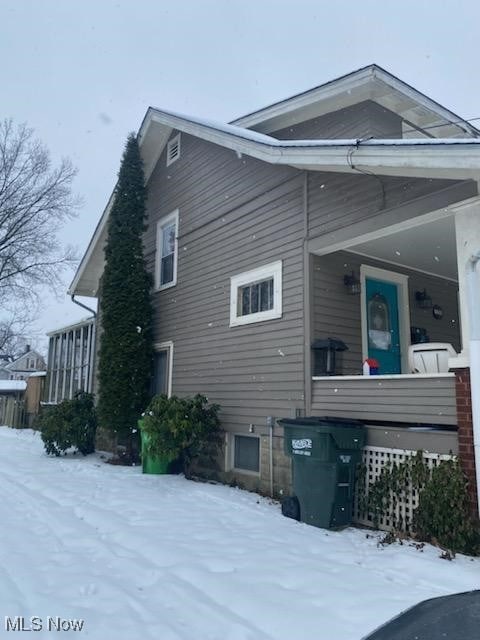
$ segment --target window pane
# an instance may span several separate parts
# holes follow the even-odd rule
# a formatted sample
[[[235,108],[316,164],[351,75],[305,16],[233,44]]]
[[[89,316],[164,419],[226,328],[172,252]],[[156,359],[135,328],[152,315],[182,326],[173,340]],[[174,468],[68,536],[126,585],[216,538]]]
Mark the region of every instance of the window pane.
[[[239,306],[238,313],[243,316],[273,309],[274,303],[274,295],[273,278],[256,283],[253,283],[239,288]]]
[[[173,254],[175,250],[175,222],[162,228],[162,258],[170,254]]]
[[[172,254],[162,258],[161,265],[161,285],[169,283],[173,281],[174,261],[174,255]]]
[[[259,438],[244,436],[235,436],[234,447],[234,468],[258,472],[259,470]]]
[[[251,286],[251,308],[250,312],[253,313],[257,313],[259,310],[259,284],[255,284]]]
[[[250,308],[250,288],[248,285],[247,287],[243,287],[241,290],[241,315],[247,315],[251,313]]]
[[[269,285],[271,281],[269,280],[260,283],[260,311],[265,311],[270,309]]]
[[[168,394],[168,351],[166,350],[155,352],[154,357],[154,370],[152,384],[152,395],[163,394]]]

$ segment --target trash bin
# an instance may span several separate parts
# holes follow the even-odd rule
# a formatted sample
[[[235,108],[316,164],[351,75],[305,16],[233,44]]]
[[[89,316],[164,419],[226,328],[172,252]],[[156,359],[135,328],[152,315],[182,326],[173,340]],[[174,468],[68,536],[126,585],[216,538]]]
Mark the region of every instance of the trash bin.
[[[172,465],[172,461],[169,457],[153,456],[147,453],[147,448],[149,440],[149,435],[143,430],[143,420],[138,420],[138,426],[140,430],[141,438],[141,448],[142,472],[146,474],[168,474]]]
[[[352,516],[355,477],[357,464],[361,461],[362,449],[365,443],[365,431],[363,423],[358,421],[331,417],[306,417],[308,418],[282,419],[277,422],[284,427],[284,452],[292,458],[293,484],[294,496],[286,500],[281,512],[290,517],[295,517],[295,501],[298,501],[297,520],[322,528],[337,528],[350,524]]]

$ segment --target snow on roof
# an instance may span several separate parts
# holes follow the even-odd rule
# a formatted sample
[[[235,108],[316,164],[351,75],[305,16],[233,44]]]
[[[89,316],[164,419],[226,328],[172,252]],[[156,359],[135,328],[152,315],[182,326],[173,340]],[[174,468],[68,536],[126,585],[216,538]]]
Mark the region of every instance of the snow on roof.
[[[150,107],[149,112],[154,115],[166,116],[178,120],[177,125],[181,126],[181,122],[194,124],[211,129],[215,131],[240,138],[251,142],[278,148],[324,147],[339,146],[354,146],[362,144],[392,146],[399,145],[409,145],[413,146],[420,145],[465,144],[480,144],[480,138],[428,138],[378,139],[374,138],[362,139],[295,139],[283,140],[236,125],[222,123],[212,120],[161,109]]]
[[[347,106],[366,100],[371,100],[415,124],[421,129],[426,125],[425,118],[437,126],[443,127],[449,137],[455,137],[454,130],[461,137],[479,137],[480,131],[469,122],[443,106],[439,103],[383,68],[376,64],[371,64],[284,99],[233,120],[232,124],[258,129],[266,133],[288,126],[295,121],[299,122]]]
[[[271,144],[277,142],[277,140],[271,136],[231,124],[222,123],[209,119],[185,114],[178,112],[170,111],[150,106],[148,111],[150,111],[193,123],[219,131],[237,136],[249,140],[265,144]]]
[[[84,317],[73,323],[68,325],[64,325],[50,331],[45,334],[49,337],[54,335],[68,332],[72,330],[89,324],[95,321],[95,316],[91,315],[92,316]]]
[[[35,377],[42,377],[46,376],[47,372],[45,371],[38,371],[33,373],[28,376],[32,378]]]
[[[0,380],[0,393],[4,392],[25,391],[26,387],[26,381],[10,380]]]

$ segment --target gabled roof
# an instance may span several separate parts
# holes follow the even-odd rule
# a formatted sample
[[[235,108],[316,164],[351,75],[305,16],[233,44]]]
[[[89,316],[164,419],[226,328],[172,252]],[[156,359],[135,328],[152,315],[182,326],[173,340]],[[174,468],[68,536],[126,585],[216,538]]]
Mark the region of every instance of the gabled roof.
[[[5,365],[4,364],[4,368],[10,371],[14,371],[16,370],[15,365],[21,360],[26,357],[32,356],[32,355],[37,358],[39,358],[43,361],[44,361],[44,357],[38,352],[34,350],[30,350],[30,351],[24,353],[11,362]]]
[[[371,100],[394,112],[411,125],[413,138],[416,129],[427,129],[432,137],[480,137],[480,131],[469,123],[427,96],[376,64],[371,64],[309,90],[280,101],[234,120],[232,124],[266,133],[272,132],[366,100]]]
[[[480,132],[454,114],[377,66],[371,65],[317,88],[271,106],[227,124],[220,123],[150,107],[143,120],[138,135],[147,181],[153,171],[173,131],[179,131],[234,151],[238,155],[244,154],[271,164],[288,165],[302,170],[356,173],[360,171],[391,175],[461,179],[477,177],[480,172]],[[263,132],[279,129],[287,122],[301,121],[367,99],[372,99],[399,113],[406,115],[415,127],[435,127],[435,136],[443,131],[444,138],[411,138],[384,140],[323,140],[279,140]],[[103,268],[107,223],[113,201],[113,192],[70,287],[69,295],[96,296],[99,276]]]

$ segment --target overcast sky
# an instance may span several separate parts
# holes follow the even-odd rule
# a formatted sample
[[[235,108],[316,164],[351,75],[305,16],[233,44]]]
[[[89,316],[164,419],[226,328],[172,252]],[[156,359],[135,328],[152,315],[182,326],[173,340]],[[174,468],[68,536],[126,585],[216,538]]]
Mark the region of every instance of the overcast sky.
[[[74,186],[85,202],[78,216],[62,233],[62,240],[76,245],[82,256],[114,185],[127,133],[137,130],[149,105],[224,122],[363,66],[375,62],[466,119],[480,117],[479,43],[480,5],[479,0],[405,0],[401,3],[381,0],[176,0],[0,0],[0,57],[3,62],[0,77],[0,117],[11,117],[17,122],[27,122],[50,150],[54,160],[68,155],[79,170]],[[43,333],[86,316],[85,312],[70,302],[63,291],[59,302],[46,293],[44,310],[39,318],[33,343],[41,347]],[[72,272],[65,277],[65,292],[73,276]]]

